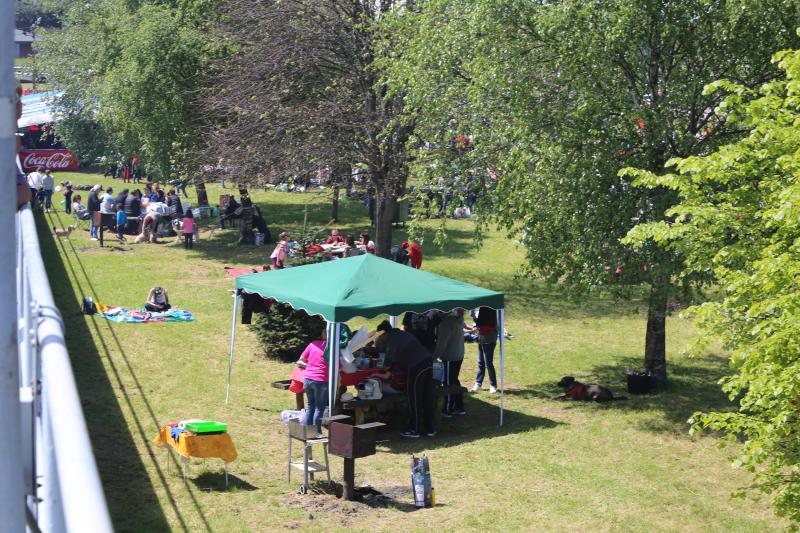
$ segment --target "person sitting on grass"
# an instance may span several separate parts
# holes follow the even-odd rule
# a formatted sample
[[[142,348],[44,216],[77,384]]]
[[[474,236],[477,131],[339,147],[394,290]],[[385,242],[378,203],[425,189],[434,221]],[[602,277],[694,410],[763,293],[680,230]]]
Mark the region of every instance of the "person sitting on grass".
[[[157,286],[150,290],[147,301],[145,305],[145,310],[152,312],[165,312],[171,308],[168,297],[167,290]]]

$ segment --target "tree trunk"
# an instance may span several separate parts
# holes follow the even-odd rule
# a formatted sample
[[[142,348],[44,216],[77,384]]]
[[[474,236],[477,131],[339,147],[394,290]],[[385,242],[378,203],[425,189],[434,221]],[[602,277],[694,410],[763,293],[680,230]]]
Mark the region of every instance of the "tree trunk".
[[[375,199],[376,204],[375,209],[375,233],[376,255],[389,259],[392,243],[393,222],[396,208],[396,198],[385,191]]]
[[[331,217],[334,222],[338,222],[339,204],[339,198],[340,190],[338,185],[334,185],[333,187],[332,204],[332,208]]]
[[[665,348],[668,287],[667,283],[655,280],[651,286],[646,333],[645,362],[645,367],[651,374],[656,384],[661,385],[666,384],[667,378]]]
[[[207,193],[203,179],[195,179],[195,184],[197,199],[198,206],[209,205]]]
[[[242,208],[240,219],[240,235],[239,244],[253,244],[255,243],[253,231],[253,218],[254,212],[253,205],[246,187],[239,186],[240,200]]]

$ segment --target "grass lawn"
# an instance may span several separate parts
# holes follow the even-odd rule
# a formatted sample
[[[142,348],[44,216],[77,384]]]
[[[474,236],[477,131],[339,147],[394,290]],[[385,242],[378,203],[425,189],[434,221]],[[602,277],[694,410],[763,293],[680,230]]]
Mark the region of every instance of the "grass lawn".
[[[506,426],[497,427],[498,397],[485,391],[466,398],[467,416],[444,420],[438,437],[407,442],[397,436],[400,420],[384,433],[377,455],[356,461],[357,483],[368,484],[390,497],[388,505],[343,502],[327,494],[299,496],[286,481],[286,431],[279,419],[280,410],[294,407],[294,395],[270,387],[270,381],[288,378],[291,365],[264,359],[251,331],[239,326],[231,403],[224,404],[233,279],[222,271],[223,266],[264,265],[273,247],[237,247],[233,230],[219,231],[210,239],[204,237],[188,252],[168,238],[163,244],[98,247],[85,232],[74,232],[69,240],[54,241],[48,228],[72,223],[62,212],[40,215],[41,240],[53,290],[67,324],[67,340],[114,524],[119,531],[264,531],[288,528],[312,531],[376,530],[631,531],[778,531],[787,525],[773,516],[767,501],[732,500],[730,492],[751,482],[747,473],[730,468],[731,447],[720,449],[715,436],[689,437],[685,421],[694,410],[730,408],[715,382],[727,371],[726,358],[715,352],[693,360],[680,354],[693,333],[692,322],[674,316],[668,323],[668,356],[672,383],[665,393],[601,405],[556,402],[548,399],[558,393],[554,385],[565,374],[609,385],[617,393],[623,392],[625,367],[640,367],[646,315],[642,302],[619,302],[595,297],[572,302],[538,282],[514,279],[523,251],[497,232],[477,251],[471,246],[472,224],[467,221],[451,222],[451,239],[444,252],[426,242],[424,269],[501,291],[507,295],[507,324],[515,339],[506,343]],[[240,456],[231,466],[232,486],[224,491],[221,460],[192,461],[186,483],[179,476],[178,462],[150,443],[162,425],[190,417],[227,421]],[[86,294],[103,303],[141,307],[152,285],[167,286],[172,303],[194,312],[196,322],[171,324],[117,324],[79,314],[79,299]],[[327,198],[317,195],[253,191],[273,233],[301,228],[304,204],[309,202],[309,219],[320,225],[330,217]],[[414,511],[411,504],[409,456],[424,453],[430,456],[437,507]],[[342,207],[342,231],[356,233],[369,225],[364,206],[350,202]],[[476,346],[468,344],[461,382],[470,386],[475,372]],[[71,179],[75,183],[122,184],[96,175],[58,173],[57,180]],[[341,481],[342,459],[331,457],[333,478]],[[208,190],[213,204],[220,191],[214,184]]]

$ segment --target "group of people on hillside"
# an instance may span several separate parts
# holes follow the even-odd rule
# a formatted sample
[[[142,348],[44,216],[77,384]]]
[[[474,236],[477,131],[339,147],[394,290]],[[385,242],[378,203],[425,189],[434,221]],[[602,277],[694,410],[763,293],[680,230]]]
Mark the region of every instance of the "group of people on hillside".
[[[367,233],[361,233],[358,242],[353,235],[342,236],[337,229],[333,229],[330,235],[326,239],[324,244],[329,245],[346,245],[345,251],[335,251],[331,253],[332,256],[340,258],[345,257],[352,257],[368,253],[375,254],[376,250],[375,244]],[[270,257],[270,269],[280,269],[286,267],[286,261],[289,256],[289,250],[291,239],[289,232],[282,232],[279,236],[278,241]],[[325,248],[318,244],[311,243],[308,247],[306,254],[311,255],[325,252]]]
[[[183,205],[174,188],[166,192],[158,185],[145,184],[144,192],[138,189],[131,191],[127,187],[115,195],[113,187],[108,187],[103,191],[102,186],[98,183],[89,191],[86,206],[83,205],[81,196],[77,195],[72,199],[71,208],[79,219],[89,220],[91,240],[98,240],[98,231],[106,228],[115,233],[119,241],[125,241],[125,234],[142,236],[139,242],[154,242],[160,225],[176,220],[193,219],[191,210],[184,211]],[[185,244],[187,248],[192,248],[192,233],[184,230]],[[193,230],[193,223],[189,221],[188,226]],[[71,186],[67,185],[66,196],[67,190],[71,193]]]

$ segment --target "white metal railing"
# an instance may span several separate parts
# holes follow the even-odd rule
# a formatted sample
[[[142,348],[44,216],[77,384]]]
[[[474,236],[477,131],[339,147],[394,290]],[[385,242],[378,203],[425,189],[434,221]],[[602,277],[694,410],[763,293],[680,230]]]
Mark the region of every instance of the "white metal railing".
[[[54,302],[40,250],[34,218],[30,208],[26,207],[16,215],[18,343],[23,454],[28,531],[59,532],[111,532],[112,528],[105,498],[92,450],[88,432],[64,339],[62,318]]]

